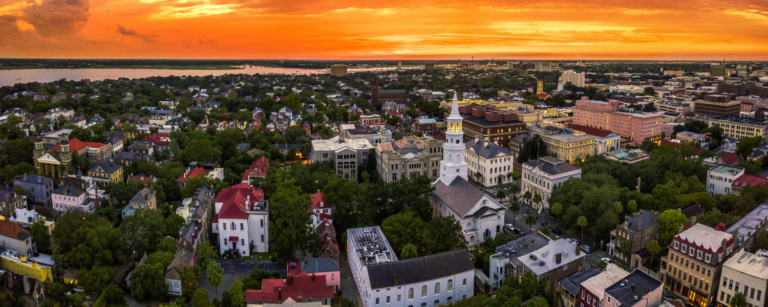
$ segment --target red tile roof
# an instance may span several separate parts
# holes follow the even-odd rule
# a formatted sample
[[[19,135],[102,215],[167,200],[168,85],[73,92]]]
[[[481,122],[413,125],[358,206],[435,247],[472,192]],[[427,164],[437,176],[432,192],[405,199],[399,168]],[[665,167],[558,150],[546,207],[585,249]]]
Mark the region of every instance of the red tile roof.
[[[241,183],[231,187],[233,188],[224,189],[218,194],[215,200],[216,203],[222,203],[221,209],[216,218],[237,219],[247,219],[248,215],[245,211],[247,203],[252,204],[264,200],[264,192],[260,189],[255,189],[247,184]]]
[[[300,275],[302,271],[301,270],[301,262],[299,261],[288,261],[286,267],[287,265],[287,275],[292,275],[290,276],[296,275]]]
[[[580,125],[572,125],[570,128],[573,130],[575,130],[583,132],[587,134],[599,137],[605,137],[613,133],[612,131]]]
[[[141,141],[152,141],[150,142],[159,141],[170,141],[170,136],[169,134],[161,133],[153,133],[153,134],[145,136],[143,140]]]
[[[327,287],[325,276],[308,275],[305,271],[296,276],[289,276],[285,279],[264,279],[262,282],[262,290],[247,290],[245,294],[246,303],[281,303],[290,298],[297,302],[305,302],[311,299],[319,299],[334,298],[334,289]]]
[[[69,140],[69,147],[71,152],[78,152],[89,147],[92,148],[100,148],[104,146],[106,146],[106,144],[94,142],[83,142],[76,138],[74,138]],[[59,144],[50,149],[56,151],[61,151],[61,144]]]
[[[4,220],[0,220],[0,235],[11,238],[18,239],[21,234],[28,233],[28,231],[22,228],[19,224],[11,222]]]
[[[177,180],[178,182],[182,182],[195,177],[206,174],[206,170],[200,167],[196,167],[188,173],[179,177]]]
[[[664,140],[663,144],[661,145],[669,145],[674,147],[678,147],[680,144],[681,143],[673,142],[672,142],[668,140]]]
[[[136,182],[134,183],[142,182],[145,184],[156,181],[155,180],[155,178],[151,176],[129,176],[128,179],[129,182]]]
[[[750,174],[745,173],[733,181],[732,186],[738,188],[743,188],[747,186],[753,186],[760,185],[768,187],[768,178],[766,178]]]
[[[327,209],[329,208],[327,204],[326,202],[325,204],[325,195],[321,192],[316,192],[318,193],[311,194],[310,197],[312,202],[312,206],[308,210],[308,212],[312,212],[312,210],[317,209]],[[322,207],[321,205],[322,202]]]
[[[719,158],[721,160],[723,164],[728,165],[732,165],[738,162],[738,155],[737,155],[734,153],[729,153],[724,155]]]
[[[262,156],[251,164],[250,168],[245,172],[242,181],[248,181],[248,176],[266,176],[268,171],[269,159],[264,156]]]

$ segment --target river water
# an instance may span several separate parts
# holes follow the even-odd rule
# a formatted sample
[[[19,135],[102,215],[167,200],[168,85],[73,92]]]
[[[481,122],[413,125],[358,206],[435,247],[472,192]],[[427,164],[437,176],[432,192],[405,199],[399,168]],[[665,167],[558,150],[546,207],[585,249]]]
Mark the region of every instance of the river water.
[[[328,74],[327,69],[308,69],[286,68],[255,66],[247,66],[243,69],[221,70],[187,70],[165,69],[116,69],[108,68],[90,69],[86,68],[74,69],[33,69],[11,70],[0,70],[0,86],[13,85],[18,83],[39,82],[50,82],[63,79],[80,81],[78,80],[89,79],[92,81],[108,79],[129,78],[143,78],[159,76],[165,77],[170,76],[200,76],[232,74],[294,74],[299,75],[322,74]],[[385,68],[363,69],[349,69],[350,73],[365,71],[384,71],[394,69],[398,67],[389,67]],[[424,67],[399,67],[407,69],[418,69]]]

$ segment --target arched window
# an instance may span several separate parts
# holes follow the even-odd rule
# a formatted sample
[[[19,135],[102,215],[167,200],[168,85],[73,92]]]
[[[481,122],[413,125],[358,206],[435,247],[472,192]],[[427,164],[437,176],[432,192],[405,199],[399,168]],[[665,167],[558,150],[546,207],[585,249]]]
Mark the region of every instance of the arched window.
[[[236,230],[236,225],[233,221],[231,224],[231,230]]]
[[[500,225],[497,225],[496,229],[496,233],[498,233],[502,230],[500,230]]]
[[[452,279],[449,279],[447,283],[447,291],[452,291],[453,289],[453,283]]]
[[[408,294],[408,298],[409,300],[414,298],[414,289],[412,288],[410,288]]]
[[[423,286],[422,287],[422,291],[421,295],[422,297],[426,297],[427,295],[427,286],[425,285]]]
[[[438,281],[435,285],[434,293],[435,295],[440,294],[440,284]]]

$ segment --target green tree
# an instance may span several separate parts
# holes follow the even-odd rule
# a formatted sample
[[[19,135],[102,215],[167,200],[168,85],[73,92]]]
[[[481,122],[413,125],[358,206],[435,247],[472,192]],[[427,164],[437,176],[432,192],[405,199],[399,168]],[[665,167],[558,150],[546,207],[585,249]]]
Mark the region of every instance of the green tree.
[[[629,262],[630,258],[631,250],[631,243],[627,240],[622,240],[619,244],[619,250],[622,254],[623,257],[626,262]]]
[[[287,258],[293,258],[295,252],[314,252],[319,249],[319,243],[316,229],[311,224],[311,213],[307,211],[307,207],[311,202],[309,196],[303,193],[295,184],[295,180],[286,180],[279,185],[276,191],[272,196],[270,202],[271,203],[270,214],[274,219],[270,226],[270,238],[278,255]]]
[[[200,260],[200,266],[206,268],[211,262],[215,262],[214,258],[215,259],[217,255],[215,251],[208,241],[204,240],[198,247],[197,255]]]
[[[191,141],[182,152],[176,155],[176,159],[183,162],[188,165],[191,162],[197,161],[199,165],[219,160],[222,154],[220,149],[217,149],[212,141],[205,139],[197,139]]]
[[[263,279],[280,279],[280,272],[276,271],[266,271],[258,269],[254,269],[250,271],[248,276],[243,279],[243,284],[244,290],[261,290],[262,284]]]
[[[169,216],[165,218],[163,223],[165,227],[164,236],[169,237],[178,237],[180,234],[180,230],[183,225],[185,221],[182,217],[174,213]]]
[[[582,240],[583,242],[583,230],[586,225],[587,227],[587,221],[586,217],[582,216],[580,216],[577,220],[577,224],[580,228],[581,226]]]
[[[410,259],[418,257],[418,248],[414,245],[409,243],[404,246],[403,247],[401,251],[401,255],[400,260]]]
[[[548,226],[545,226],[540,229],[540,232],[546,236],[549,236],[550,234],[550,230]]]
[[[141,255],[145,252],[152,252],[159,244],[163,237],[165,230],[164,220],[161,211],[150,209],[139,209],[135,211],[134,215],[125,217],[120,227],[125,237],[128,247],[133,251]]]
[[[123,263],[127,255],[126,250],[126,239],[118,229],[113,228],[110,222],[100,217],[79,211],[71,211],[58,218],[56,227],[52,230],[53,244],[53,259],[59,265],[75,269],[96,266],[110,266]]]
[[[418,246],[423,246],[421,242],[421,237],[424,223],[412,210],[405,210],[407,211],[391,216],[385,220],[384,220],[381,227],[385,235],[395,251],[401,251],[405,245],[411,244]]]
[[[210,307],[209,293],[208,292],[205,288],[199,288],[195,293],[192,302],[193,307]]]
[[[512,202],[510,205],[510,211],[512,211],[515,216],[516,214],[516,212],[520,211],[520,204],[517,202]],[[514,219],[513,222],[513,226],[515,226],[514,223]]]
[[[552,213],[557,217],[562,213],[563,209],[563,207],[561,203],[555,202],[557,203],[552,204],[549,209],[551,214]]]
[[[608,263],[602,260],[601,260],[597,263],[596,267],[602,271],[606,271],[605,270],[607,267]]]
[[[461,226],[457,220],[452,217],[446,217],[438,216],[433,218],[427,223],[425,231],[426,243],[425,241],[426,249],[428,255],[451,251],[466,248],[466,243]]]
[[[146,263],[149,264],[160,264],[163,268],[167,268],[171,263],[175,257],[174,253],[163,251],[158,251],[148,255]]]
[[[542,198],[540,194],[536,193],[533,197],[533,201],[536,205],[536,208],[537,210],[540,209],[542,201]]]
[[[105,288],[104,288],[102,296],[103,294],[108,303],[123,303],[125,294],[123,290],[116,285],[110,285]]]
[[[139,266],[132,272],[130,277],[131,287],[131,296],[137,300],[141,300],[149,298],[162,298],[168,291],[168,285],[165,281],[164,277],[165,269],[159,264],[149,265],[145,264]]]
[[[687,225],[688,219],[680,211],[673,209],[669,209],[662,213],[659,219],[659,227],[660,237],[659,244],[663,246],[667,246],[671,241],[674,236],[678,233],[680,225],[681,226]]]
[[[526,204],[530,204],[530,202],[533,197],[530,191],[526,191],[523,195],[523,197],[526,201]]]
[[[506,197],[506,193],[502,190],[498,190],[496,196],[496,198],[500,201]]]
[[[177,249],[176,247],[177,243],[176,239],[170,238],[163,238],[157,248],[156,251],[160,252],[175,253]],[[207,240],[203,242],[207,243]]]
[[[78,270],[78,285],[82,286],[85,291],[93,294],[98,293],[108,285],[114,277],[114,271],[111,267],[101,266],[94,266],[90,268],[82,268]]]
[[[51,254],[51,237],[48,228],[45,224],[45,218],[39,216],[34,222],[31,227],[31,231],[33,239],[39,251],[47,254]]]
[[[216,297],[218,297],[218,287],[222,284],[223,280],[223,270],[220,266],[218,262],[214,261],[209,261],[207,265],[207,271],[206,269],[208,283],[215,288]]]
[[[653,262],[657,256],[661,253],[661,247],[656,240],[652,240],[647,244],[646,249],[650,252],[652,257],[650,262],[649,267],[652,266]]]
[[[619,215],[621,214],[623,210],[623,206],[622,206],[621,202],[617,201],[618,202],[614,202],[612,209],[613,209],[615,213]]]
[[[528,215],[526,218],[524,223],[527,225],[529,225],[529,233],[532,233],[532,225],[536,224],[537,221],[534,215]]]
[[[185,300],[186,301],[190,301],[196,292],[198,288],[198,276],[190,266],[184,265],[181,271],[180,277],[181,279],[182,294]]]
[[[292,93],[285,97],[284,101],[284,105],[290,108],[295,112],[299,112],[302,108],[301,98],[299,94],[297,93]]]
[[[637,203],[634,199],[630,199],[627,205],[627,209],[628,208],[630,214],[636,212],[637,208]]]
[[[746,299],[746,295],[742,292],[736,292],[730,301],[730,306],[735,307],[745,307],[748,305]]]

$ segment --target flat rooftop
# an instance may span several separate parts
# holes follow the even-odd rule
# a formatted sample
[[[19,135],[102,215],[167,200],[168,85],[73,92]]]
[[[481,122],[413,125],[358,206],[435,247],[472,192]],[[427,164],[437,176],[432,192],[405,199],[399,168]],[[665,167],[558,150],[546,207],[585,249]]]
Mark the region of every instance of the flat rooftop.
[[[768,204],[761,204],[725,231],[731,234],[735,229],[737,232],[737,236],[739,244],[750,235],[755,233],[759,225],[768,219]]]

